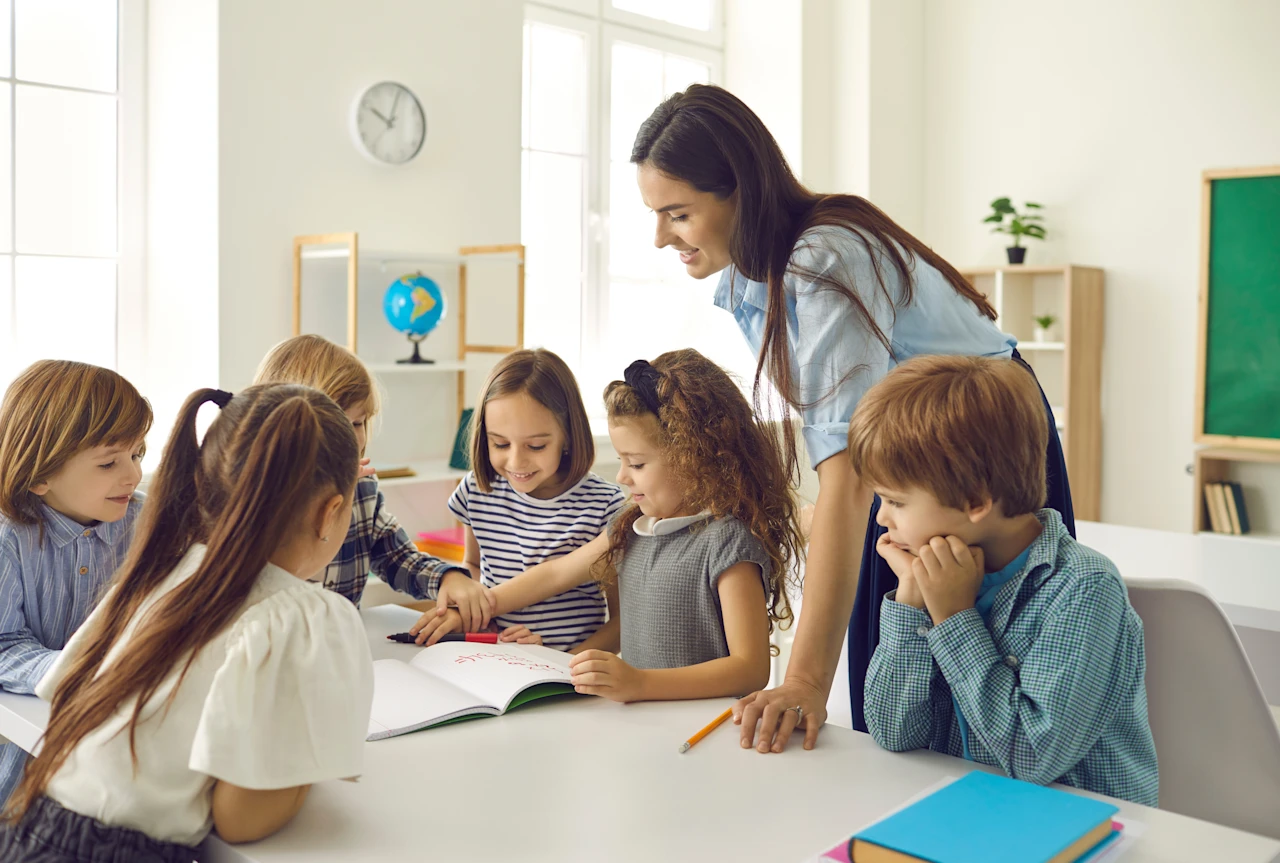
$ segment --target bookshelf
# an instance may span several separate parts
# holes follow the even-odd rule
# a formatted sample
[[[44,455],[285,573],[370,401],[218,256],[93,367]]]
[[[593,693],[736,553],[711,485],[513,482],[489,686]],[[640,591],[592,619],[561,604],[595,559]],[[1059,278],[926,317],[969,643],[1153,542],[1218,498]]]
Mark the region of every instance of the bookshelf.
[[[292,241],[293,335],[312,331],[344,345],[361,357],[383,391],[385,418],[373,436],[378,463],[412,466],[416,476],[382,479],[380,485],[390,488],[432,482],[455,482],[465,474],[447,467],[458,419],[475,389],[499,357],[523,347],[525,308],[525,247],[520,244],[464,246],[455,253],[362,248],[357,232],[294,236]],[[424,355],[435,359],[432,363],[408,364],[396,362],[410,351],[410,343],[383,321],[382,299],[388,285],[402,274],[416,271],[435,280],[446,298],[445,318],[422,346]]]
[[[1100,268],[1069,265],[1019,265],[961,268],[960,273],[992,302],[998,313],[997,326],[1017,339],[1020,356],[1033,368],[1054,412],[1066,459],[1076,519],[1099,521],[1101,505],[1102,425],[1101,408],[1102,356],[1104,325],[1104,273]],[[1046,341],[1034,341],[1034,317],[1050,313],[1058,319]]]

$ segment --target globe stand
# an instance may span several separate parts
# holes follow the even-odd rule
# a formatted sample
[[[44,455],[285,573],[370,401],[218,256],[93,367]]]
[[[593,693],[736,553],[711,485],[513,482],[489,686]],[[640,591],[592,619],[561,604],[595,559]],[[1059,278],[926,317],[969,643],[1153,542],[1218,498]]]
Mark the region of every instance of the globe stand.
[[[396,360],[397,364],[434,364],[436,360],[421,357],[419,350],[419,346],[421,342],[426,336],[416,336],[407,333],[407,337],[413,345],[413,354],[409,357],[404,359]]]

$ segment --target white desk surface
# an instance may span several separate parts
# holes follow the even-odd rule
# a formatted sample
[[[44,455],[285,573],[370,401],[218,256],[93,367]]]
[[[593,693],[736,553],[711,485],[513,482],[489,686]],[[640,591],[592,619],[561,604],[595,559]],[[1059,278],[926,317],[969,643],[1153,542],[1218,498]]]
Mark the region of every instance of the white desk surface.
[[[564,861],[722,860],[800,862],[829,847],[945,777],[962,775],[974,765],[932,752],[895,754],[879,749],[868,736],[832,726],[825,728],[816,751],[763,755],[739,749],[735,729],[727,723],[686,754],[678,754],[678,744],[729,705],[729,700],[621,705],[599,699],[575,698],[537,705],[509,716],[477,720],[366,744],[364,775],[358,783],[326,782],[314,787],[300,814],[279,833],[258,843],[231,847],[212,837],[203,847],[200,860],[221,863],[341,863],[422,859]],[[1280,857],[1280,842],[1128,803],[1119,803],[1122,816],[1146,824],[1146,834],[1122,857],[1122,863],[1227,860],[1237,863],[1268,863]],[[28,744],[38,735],[48,715],[44,704],[29,696],[0,695],[0,734]],[[385,634],[404,629],[417,615],[405,609],[383,605],[363,612],[375,658],[411,657],[418,648],[386,642]]]
[[[1269,538],[1245,536],[1239,537],[1208,533],[1192,534],[1083,521],[1077,523],[1079,541],[1108,556],[1125,578],[1162,577],[1191,581],[1205,588],[1223,607],[1235,625],[1280,631],[1280,542]]]

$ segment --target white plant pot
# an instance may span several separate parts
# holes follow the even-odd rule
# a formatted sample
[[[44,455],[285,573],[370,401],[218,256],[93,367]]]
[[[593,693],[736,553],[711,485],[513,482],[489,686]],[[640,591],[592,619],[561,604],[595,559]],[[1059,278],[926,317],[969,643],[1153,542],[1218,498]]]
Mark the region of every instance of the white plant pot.
[[[1033,340],[1038,343],[1050,341],[1050,330],[1038,326],[1033,329]]]

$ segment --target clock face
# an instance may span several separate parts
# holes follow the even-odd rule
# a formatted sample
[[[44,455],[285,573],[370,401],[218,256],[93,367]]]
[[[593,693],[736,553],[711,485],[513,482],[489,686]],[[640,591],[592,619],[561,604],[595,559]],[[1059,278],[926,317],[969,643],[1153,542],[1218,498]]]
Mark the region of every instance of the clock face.
[[[367,156],[381,163],[397,165],[406,163],[415,157],[421,149],[426,136],[426,123],[424,111],[416,96],[404,86],[394,82],[381,82],[368,88],[357,98],[353,112],[353,132],[358,148]]]

